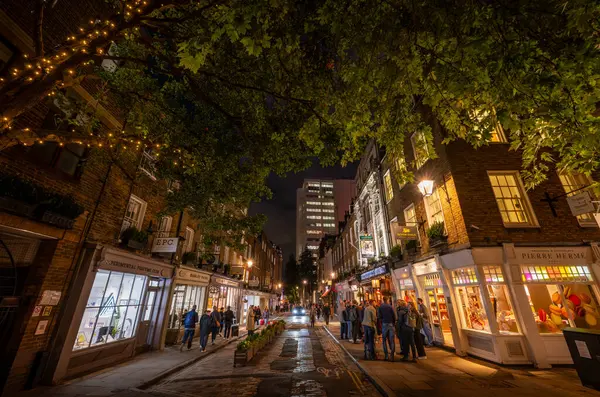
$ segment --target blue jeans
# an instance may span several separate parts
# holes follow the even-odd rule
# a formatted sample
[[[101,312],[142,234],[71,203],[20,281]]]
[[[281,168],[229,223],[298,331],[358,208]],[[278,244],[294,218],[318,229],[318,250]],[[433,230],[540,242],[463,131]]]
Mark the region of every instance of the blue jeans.
[[[193,338],[195,331],[195,329],[193,328],[185,328],[183,337],[182,342],[182,344],[186,344],[184,343],[188,342],[188,348],[190,348],[192,343]]]
[[[213,344],[216,338],[217,333],[218,335],[219,329],[221,327],[214,326],[212,328],[212,342]]]
[[[375,352],[375,328],[368,326],[363,326],[364,332],[364,349],[365,355],[371,359],[376,359]]]
[[[347,331],[346,322],[342,321],[340,324],[341,328],[341,332],[340,339],[347,339],[348,337]]]
[[[423,328],[424,331],[427,338],[427,344],[429,345],[433,345],[434,340],[432,331],[430,323],[428,321],[424,321]]]
[[[350,339],[352,334],[352,322],[350,321],[346,321],[346,328],[347,338]]]
[[[209,332],[207,332],[204,334],[201,333],[200,338],[200,345],[202,349],[205,349],[207,345],[208,342]]]
[[[384,355],[387,357],[388,355],[388,344],[393,357],[395,350],[395,331],[394,324],[390,323],[382,323],[382,338]]]

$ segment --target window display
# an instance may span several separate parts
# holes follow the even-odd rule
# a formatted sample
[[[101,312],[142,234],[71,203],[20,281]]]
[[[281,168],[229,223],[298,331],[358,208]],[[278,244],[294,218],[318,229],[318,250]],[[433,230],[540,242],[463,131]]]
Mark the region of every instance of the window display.
[[[73,350],[77,350],[133,337],[136,330],[143,298],[147,283],[147,277],[138,275],[99,270],[96,275],[79,329]]]
[[[464,324],[465,328],[490,332],[489,322],[482,301],[480,287],[478,286],[463,286],[461,287],[456,287],[457,294],[462,308]]]
[[[509,294],[508,288],[505,284],[504,277],[500,266],[482,266],[482,272],[487,285],[488,292],[491,302],[491,306],[498,324],[499,333],[519,333],[518,326]]]
[[[169,315],[169,320],[168,329],[178,329],[182,327],[182,322],[187,312],[195,305],[197,306],[197,311],[201,313],[203,306],[203,302],[205,290],[205,287],[179,284],[175,287]]]

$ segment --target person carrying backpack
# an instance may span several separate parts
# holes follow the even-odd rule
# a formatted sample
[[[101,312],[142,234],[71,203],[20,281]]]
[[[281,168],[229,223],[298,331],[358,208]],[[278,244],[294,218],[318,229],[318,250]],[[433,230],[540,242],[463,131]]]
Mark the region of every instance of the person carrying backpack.
[[[416,362],[417,358],[416,351],[416,347],[414,337],[414,330],[416,326],[416,318],[410,309],[406,301],[399,300],[397,327],[399,330],[401,341],[401,353],[403,361],[409,361],[409,353],[412,353],[412,361]]]
[[[197,306],[195,304],[191,310],[187,312],[184,318],[184,333],[180,349],[182,352],[184,347],[187,341],[188,350],[191,350],[192,342],[195,331],[196,324],[197,324],[199,319],[196,310]]]

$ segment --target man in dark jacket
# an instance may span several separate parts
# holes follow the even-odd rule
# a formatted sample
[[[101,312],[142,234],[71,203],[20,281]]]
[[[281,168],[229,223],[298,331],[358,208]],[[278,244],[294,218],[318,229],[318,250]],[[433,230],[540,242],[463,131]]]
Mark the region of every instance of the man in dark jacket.
[[[329,325],[329,321],[331,313],[331,310],[328,303],[327,305],[327,302],[323,308],[323,314],[326,325]]]
[[[220,327],[221,319],[220,313],[218,311],[216,306],[214,306],[211,315],[210,314],[211,320],[212,341],[212,345],[216,344],[215,343],[216,336],[218,333]]]
[[[416,361],[416,347],[414,339],[414,333],[415,321],[414,317],[411,317],[410,308],[405,300],[401,300],[398,302],[397,315],[397,327],[401,344],[401,355],[403,356],[402,361],[408,361],[410,352],[412,351],[413,361]]]
[[[348,312],[348,315],[351,326],[352,341],[355,343],[360,339],[360,313],[357,307],[356,301],[354,301]]]
[[[184,333],[180,349],[182,352],[184,347],[187,341],[188,349],[189,351],[191,348],[192,342],[195,331],[196,324],[198,323],[198,314],[196,311],[197,306],[195,304],[191,310],[187,312],[184,318]]]
[[[225,329],[224,335],[225,339],[230,337],[231,329],[235,316],[229,305],[223,315],[224,331]]]
[[[378,310],[378,316],[382,323],[382,338],[384,355],[386,360],[394,361],[395,347],[395,332],[394,328],[396,321],[396,314],[389,302],[390,298],[384,296],[383,301]],[[388,344],[390,349],[390,354],[388,357]]]
[[[347,329],[348,317],[347,307],[344,303],[344,306],[340,312],[341,316],[340,320],[340,324],[341,332],[340,339],[348,339],[348,333]]]
[[[211,325],[212,319],[210,315],[208,310],[200,317],[200,346],[203,352],[205,351],[208,340],[209,334],[211,330]]]

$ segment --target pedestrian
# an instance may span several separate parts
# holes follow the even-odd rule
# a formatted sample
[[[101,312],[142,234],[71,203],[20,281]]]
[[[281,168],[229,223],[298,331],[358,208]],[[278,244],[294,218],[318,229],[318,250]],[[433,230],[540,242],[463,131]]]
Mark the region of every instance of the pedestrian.
[[[212,337],[211,339],[212,343],[210,344],[214,345],[216,337],[220,328],[221,320],[220,314],[217,310],[217,306],[214,306],[211,315],[211,323]]]
[[[347,325],[346,329],[347,335],[347,339],[350,341],[352,338],[352,328],[353,318],[357,317],[356,316],[356,313],[355,308],[352,307],[352,303],[348,302],[346,306],[346,316],[347,320],[346,325]],[[351,313],[354,312],[354,314],[351,319]]]
[[[357,303],[355,300],[350,307],[350,309],[348,313],[348,317],[350,321],[351,326],[352,342],[356,344],[359,339],[360,331],[359,329],[360,325],[359,313],[357,307]]]
[[[416,305],[414,301],[410,303],[410,307],[411,311],[415,318],[414,336],[415,344],[417,352],[418,359],[422,360],[427,358],[424,346],[424,335],[420,332],[423,328],[423,320],[419,313]]]
[[[220,320],[219,335],[223,334],[222,333],[224,328],[224,309],[225,308],[221,307],[219,313],[221,321]]]
[[[187,341],[187,347],[190,351],[195,330],[196,325],[199,319],[196,310],[197,306],[195,304],[191,310],[187,312],[184,321],[184,333],[180,349],[182,352],[184,347]]]
[[[429,315],[426,307],[423,302],[423,298],[418,298],[417,300],[420,314],[423,320],[423,331],[427,339],[426,346],[431,347],[434,341],[433,336],[431,325],[429,319]]]
[[[224,325],[224,336],[225,338],[229,338],[231,333],[231,327],[234,321],[235,317],[235,315],[230,306],[228,306],[226,311],[223,314],[222,318]]]
[[[347,306],[345,303],[344,305],[341,309],[340,316],[340,339],[347,339],[349,338],[348,333],[348,317]]]
[[[321,309],[320,305],[317,305],[316,308],[316,318],[319,319],[321,315]]]
[[[316,310],[315,305],[311,305],[309,313],[310,325],[313,329],[315,324]]]
[[[254,306],[250,305],[247,316],[246,324],[246,328],[249,336],[254,334],[255,324],[255,313]]]
[[[265,323],[268,323],[269,318],[270,314],[269,309],[266,307],[265,306],[264,315]]]
[[[400,330],[401,348],[402,361],[409,361],[409,354],[412,353],[412,359],[415,363],[417,359],[416,352],[416,347],[414,339],[414,329],[416,325],[416,319],[412,313],[406,301],[400,299],[399,303],[398,312],[397,326]]]
[[[330,305],[326,303],[323,309],[323,314],[326,325],[327,325],[328,327],[331,314],[331,308],[328,306]]]
[[[357,327],[358,331],[358,336],[357,340],[363,340],[364,334],[362,325],[362,321],[364,316],[364,300],[363,302],[359,302],[357,306],[356,305],[358,321]]]
[[[390,304],[390,298],[384,296],[383,301],[378,310],[378,317],[381,321],[382,325],[382,341],[385,360],[394,361],[395,349],[395,325],[397,317],[396,313]],[[389,347],[389,355],[388,352],[388,345]]]
[[[377,321],[377,314],[375,308],[373,307],[374,301],[372,300],[370,302],[365,300],[365,306],[363,310],[363,318],[362,325],[364,329],[364,358],[368,360],[376,360],[375,347],[375,333]]]
[[[254,317],[256,326],[258,326],[260,324],[260,320],[262,317],[262,315],[260,307],[258,305],[254,307]]]
[[[207,345],[209,334],[211,330],[211,320],[210,311],[206,310],[203,314],[200,319],[200,345],[201,351],[205,351]]]

